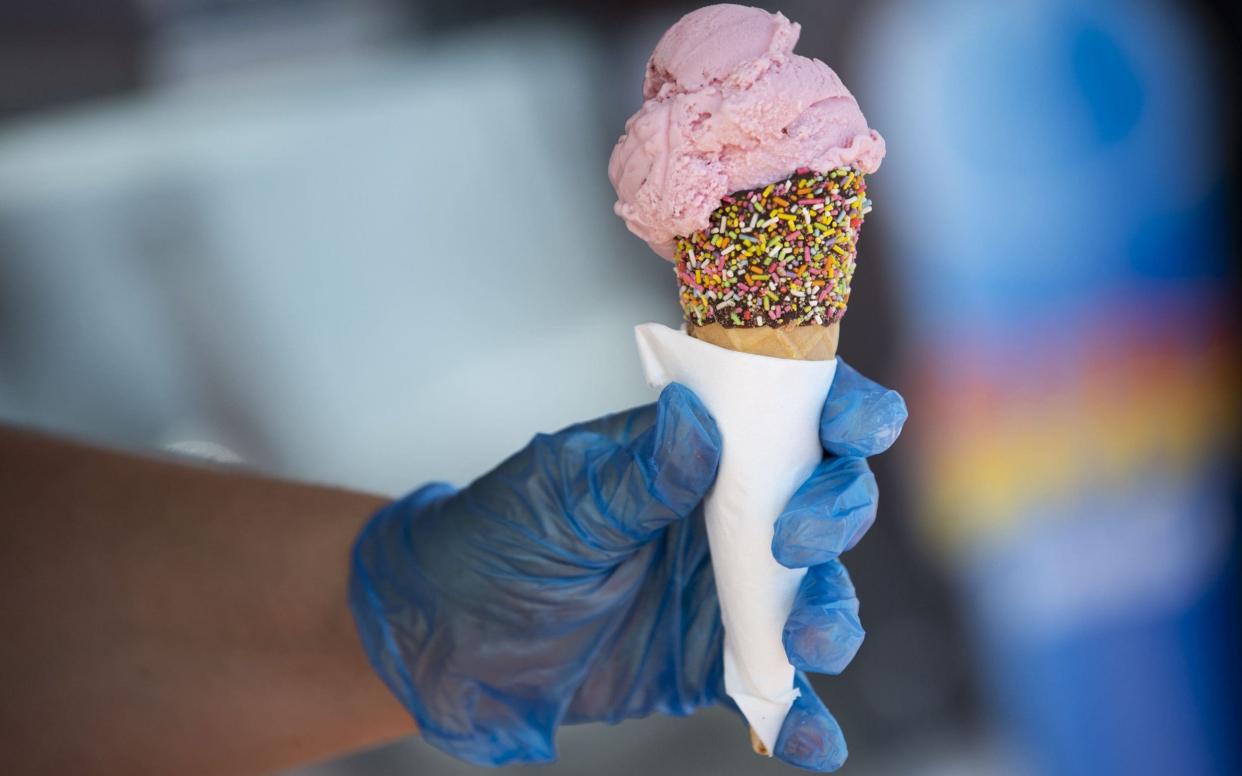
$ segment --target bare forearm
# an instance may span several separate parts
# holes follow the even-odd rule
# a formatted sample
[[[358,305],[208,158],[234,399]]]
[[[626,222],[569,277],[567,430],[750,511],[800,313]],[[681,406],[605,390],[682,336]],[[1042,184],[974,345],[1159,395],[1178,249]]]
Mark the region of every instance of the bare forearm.
[[[5,673],[0,738],[15,743],[17,760],[28,772],[231,774],[260,773],[382,741],[413,730],[408,718],[367,666],[345,605],[350,544],[361,525],[383,501],[371,496],[131,457],[87,448],[0,428],[0,575],[0,669]]]

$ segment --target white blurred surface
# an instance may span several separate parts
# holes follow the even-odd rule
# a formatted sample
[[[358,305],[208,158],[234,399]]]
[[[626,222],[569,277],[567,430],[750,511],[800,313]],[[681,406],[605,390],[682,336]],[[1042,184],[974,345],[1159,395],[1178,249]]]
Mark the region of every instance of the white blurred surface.
[[[140,448],[193,437],[229,447],[251,462],[278,473],[397,494],[429,478],[465,482],[519,447],[534,433],[650,400],[639,373],[630,326],[647,319],[676,319],[672,274],[636,240],[621,240],[604,171],[607,151],[586,105],[594,98],[585,44],[575,31],[558,26],[531,25],[472,33],[426,52],[399,51],[195,85],[13,125],[0,134],[0,278],[4,328],[0,338],[0,412],[5,418]]]

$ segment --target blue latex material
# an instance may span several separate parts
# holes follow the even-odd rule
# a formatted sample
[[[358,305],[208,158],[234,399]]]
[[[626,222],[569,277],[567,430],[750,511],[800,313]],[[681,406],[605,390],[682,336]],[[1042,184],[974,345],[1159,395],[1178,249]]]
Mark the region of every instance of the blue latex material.
[[[349,600],[366,651],[380,676],[414,717],[424,738],[453,756],[484,765],[551,761],[557,726],[592,721],[614,722],[657,712],[682,716],[723,701],[722,631],[700,502],[715,478],[721,443],[714,421],[691,390],[673,383],[654,404],[534,438],[528,446],[464,489],[433,483],[380,510],[356,542]],[[834,770],[846,759],[846,748],[839,725],[812,691],[802,671],[838,673],[849,663],[864,639],[854,589],[837,556],[857,542],[876,517],[876,485],[863,456],[879,453],[895,440],[907,413],[900,395],[877,386],[841,362],[820,423],[826,459],[796,494],[774,532],[773,553],[785,566],[811,566],[783,635],[802,692],[779,735],[775,756],[811,770]]]

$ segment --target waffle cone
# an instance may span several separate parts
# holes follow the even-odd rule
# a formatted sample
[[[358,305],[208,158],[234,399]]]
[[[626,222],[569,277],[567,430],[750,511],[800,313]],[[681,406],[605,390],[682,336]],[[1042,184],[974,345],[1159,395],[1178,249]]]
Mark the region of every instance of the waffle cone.
[[[692,337],[733,351],[796,360],[830,360],[835,358],[839,336],[840,322],[835,322],[828,326],[811,325],[780,327],[757,327],[751,328],[725,327],[718,323],[699,326],[692,323],[687,324],[687,331]]]
[[[687,331],[692,337],[730,350],[758,355],[799,360],[830,360],[835,358],[839,337],[840,323],[835,322],[828,326],[812,325],[781,327],[759,327],[753,328],[725,327],[717,323],[699,326],[688,322]],[[771,757],[772,753],[764,745],[755,730],[750,728],[750,740],[753,751],[760,756]]]
[[[768,749],[763,743],[754,729],[750,728],[749,732],[750,742],[753,750],[755,754],[765,757],[771,757],[772,753]]]

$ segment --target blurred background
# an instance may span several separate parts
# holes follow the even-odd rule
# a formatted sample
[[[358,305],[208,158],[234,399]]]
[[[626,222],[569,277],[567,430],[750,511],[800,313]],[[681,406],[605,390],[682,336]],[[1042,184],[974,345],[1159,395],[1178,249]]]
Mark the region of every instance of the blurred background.
[[[867,642],[846,674],[816,682],[848,734],[851,774],[1239,774],[1237,397],[1237,87],[1232,75],[1240,21],[1232,2],[877,0],[867,3],[765,2],[804,26],[799,52],[826,60],[842,76],[890,147],[882,169],[868,180],[876,210],[868,219],[841,353],[860,370],[906,395],[912,417],[897,448],[873,463],[884,495],[877,526],[847,560],[860,593]],[[265,472],[397,495],[430,478],[465,483],[540,432],[653,399],[641,378],[630,327],[678,320],[672,272],[614,217],[605,163],[626,117],[638,107],[644,62],[662,31],[692,5],[531,0],[10,0],[0,5],[0,419],[127,449],[223,446]],[[776,774],[786,768],[751,756],[742,727],[728,711],[564,730],[554,774]],[[482,773],[413,740],[297,771],[298,776]],[[535,300],[494,321],[480,315],[514,295]]]

